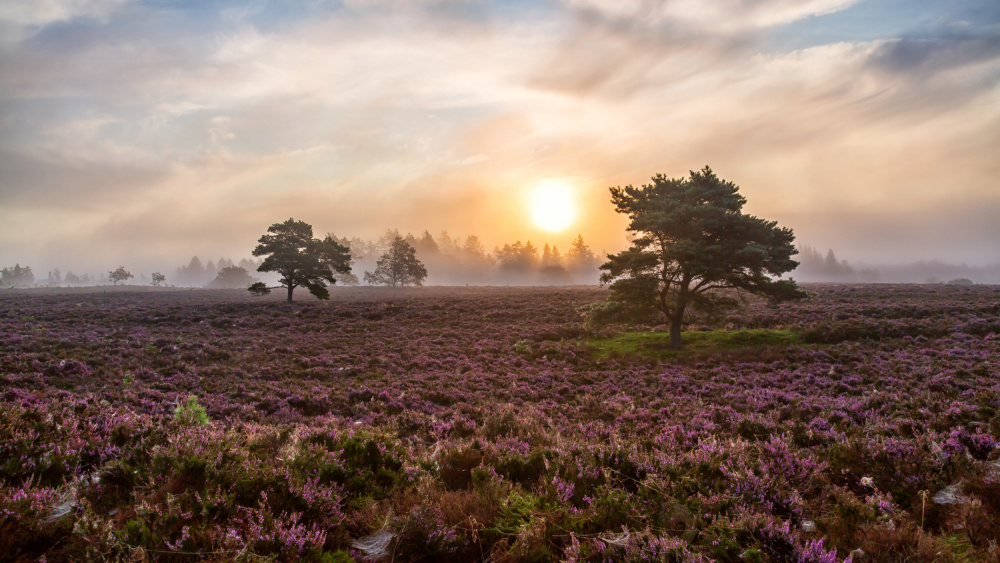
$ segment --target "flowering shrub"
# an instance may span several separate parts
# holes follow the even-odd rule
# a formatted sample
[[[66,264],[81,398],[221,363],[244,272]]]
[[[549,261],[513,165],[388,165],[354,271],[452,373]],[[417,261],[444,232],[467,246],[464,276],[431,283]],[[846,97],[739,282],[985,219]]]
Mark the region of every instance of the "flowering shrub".
[[[244,292],[70,293],[0,295],[0,551],[13,560],[182,559],[310,561],[385,560],[694,561],[996,560],[1000,521],[1000,289],[935,286],[807,286],[814,299],[775,307],[759,300],[724,315],[691,319],[691,329],[770,331],[791,337],[765,350],[753,344],[669,356],[597,354],[585,340],[607,335],[590,332],[578,310],[604,299],[602,290],[583,288],[428,288],[401,292],[368,288],[334,289],[329,302],[281,303],[278,297],[253,298]]]

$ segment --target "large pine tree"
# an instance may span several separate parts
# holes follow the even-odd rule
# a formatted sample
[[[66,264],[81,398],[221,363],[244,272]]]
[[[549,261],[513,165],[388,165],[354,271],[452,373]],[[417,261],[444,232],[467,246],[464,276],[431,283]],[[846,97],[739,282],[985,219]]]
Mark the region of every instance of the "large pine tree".
[[[796,252],[792,230],[742,212],[745,201],[734,183],[719,179],[708,166],[688,177],[672,179],[660,174],[653,177],[651,183],[638,188],[631,186],[610,188],[612,200],[617,212],[627,214],[630,219],[627,231],[633,234],[630,248],[609,257],[609,261],[601,266],[601,283],[611,283],[611,300],[631,310],[657,310],[663,314],[670,328],[670,345],[681,347],[681,328],[687,306],[694,302],[704,301],[713,290],[731,289],[769,296],[777,299],[802,297],[793,280],[779,280],[772,278],[794,269],[798,264],[791,258]]]

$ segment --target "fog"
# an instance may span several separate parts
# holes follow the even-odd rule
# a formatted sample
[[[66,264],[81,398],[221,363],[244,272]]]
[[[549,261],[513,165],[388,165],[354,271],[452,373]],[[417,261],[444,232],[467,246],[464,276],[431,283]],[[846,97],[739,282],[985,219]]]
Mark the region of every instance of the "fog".
[[[443,230],[436,237],[428,229],[417,235],[390,228],[378,239],[329,235],[351,251],[351,273],[337,275],[337,283],[342,286],[364,285],[364,273],[375,270],[376,264],[395,236],[402,236],[416,251],[416,255],[428,272],[424,285],[455,286],[467,285],[494,286],[592,285],[599,284],[600,266],[605,259],[607,252],[595,252],[581,234],[563,247],[545,242],[513,241],[488,249],[476,235],[454,236]],[[100,266],[32,268],[30,263],[16,263],[5,268],[0,288],[79,287],[118,285],[188,288],[243,289],[256,280],[271,285],[279,284],[277,273],[257,271],[263,258],[254,258],[248,254],[237,259],[194,255],[182,263],[145,264],[145,268],[121,265],[132,277],[116,282],[110,278],[115,266],[102,270]],[[796,258],[800,266],[784,276],[805,283],[843,283],[1000,284],[1000,264],[973,265],[935,260],[885,264],[851,261],[829,248],[822,251],[810,245],[799,244]],[[223,269],[242,268],[235,277],[220,275]]]

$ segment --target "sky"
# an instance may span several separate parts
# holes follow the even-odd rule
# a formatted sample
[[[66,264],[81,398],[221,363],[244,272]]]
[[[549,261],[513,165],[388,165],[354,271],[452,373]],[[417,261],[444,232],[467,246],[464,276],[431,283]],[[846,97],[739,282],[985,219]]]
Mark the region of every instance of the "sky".
[[[676,177],[709,165],[748,199],[745,210],[793,229],[798,241],[856,262],[891,264],[933,259],[973,265],[1000,263],[1000,3],[995,0],[575,0],[527,1],[428,0],[256,1],[4,0],[0,5],[0,265],[103,271],[124,263],[135,270],[176,268],[192,256],[246,258],[267,226],[291,217],[311,223],[316,232],[375,239],[387,230],[478,235],[488,248],[521,239],[567,247],[578,232],[597,251],[614,252],[626,247],[625,221],[611,206],[608,187],[645,184],[657,172]],[[537,220],[538,189],[564,193],[558,231]]]

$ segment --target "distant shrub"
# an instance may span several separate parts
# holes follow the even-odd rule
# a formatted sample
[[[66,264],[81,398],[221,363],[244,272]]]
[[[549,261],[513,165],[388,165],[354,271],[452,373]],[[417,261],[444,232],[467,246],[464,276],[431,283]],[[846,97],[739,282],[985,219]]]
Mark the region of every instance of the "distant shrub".
[[[953,285],[974,285],[973,281],[967,278],[958,278],[947,281],[946,284]]]
[[[221,269],[214,280],[208,285],[213,288],[217,288],[234,289],[248,287],[255,284],[255,280],[245,268],[238,266],[229,266]]]
[[[268,288],[264,282],[257,282],[252,284],[248,287],[248,291],[252,294],[256,296],[262,296],[266,295],[270,293],[270,288]]]
[[[197,397],[193,395],[189,395],[185,404],[178,404],[174,411],[175,419],[179,420],[182,424],[199,425],[206,425],[210,424],[210,420],[204,407],[198,403]]]

